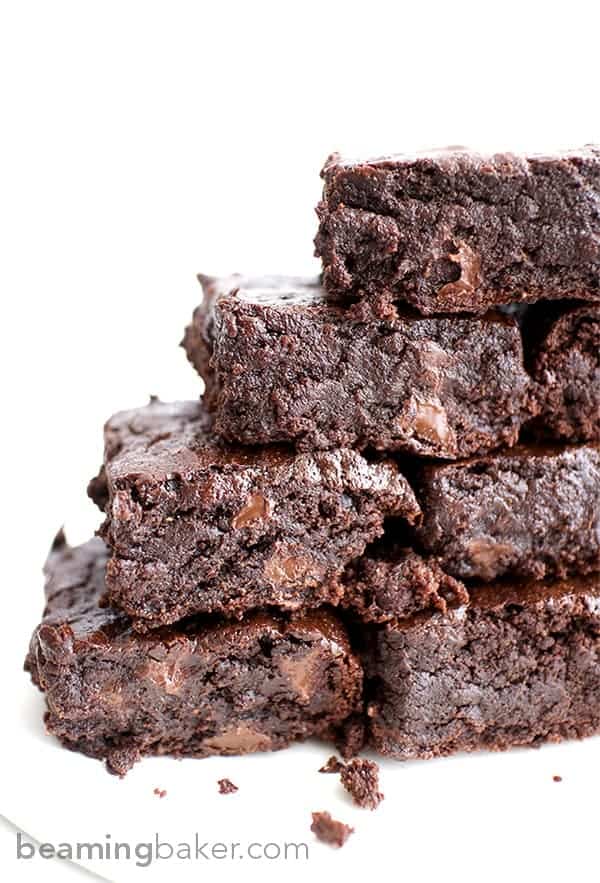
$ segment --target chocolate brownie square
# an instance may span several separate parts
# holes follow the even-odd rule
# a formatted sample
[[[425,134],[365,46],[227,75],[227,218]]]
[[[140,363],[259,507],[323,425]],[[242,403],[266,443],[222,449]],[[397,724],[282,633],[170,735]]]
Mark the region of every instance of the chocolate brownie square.
[[[519,325],[513,318],[491,313],[484,317],[448,317],[424,318],[390,307],[383,318],[365,303],[349,311],[327,297],[316,280],[272,276],[262,278],[201,276],[204,297],[182,341],[188,356],[206,382],[206,401],[215,418],[214,430],[228,441],[247,444],[291,441],[301,450],[342,446],[405,452],[419,456],[455,459],[516,442],[522,424],[538,412],[532,394],[535,390],[525,369]]]
[[[189,614],[217,612],[238,617],[252,609],[273,606],[290,610],[337,603],[341,593],[339,577],[346,565],[383,531],[384,518],[395,515],[414,523],[421,514],[413,492],[393,461],[369,460],[351,449],[299,453],[284,447],[245,448],[228,446],[213,434],[207,413],[200,402],[163,403],[154,400],[148,406],[114,415],[105,426],[105,464],[99,477],[90,484],[90,494],[105,509],[106,519],[101,531],[112,552],[105,575],[110,601],[130,614],[139,630],[173,622]]]
[[[253,614],[241,623],[194,618],[141,635],[134,630],[126,614],[103,604],[107,550],[99,538],[73,549],[59,535],[46,565],[46,605],[41,624],[34,630],[25,667],[44,694],[47,702],[46,725],[67,747],[107,761],[110,769],[122,774],[142,755],[161,754],[202,757],[213,754],[236,754],[280,748],[305,737],[333,738],[346,717],[360,708],[362,685],[361,665],[350,649],[344,626],[329,612],[311,614],[289,621],[277,615]]]
[[[532,745],[588,736],[600,731],[600,584],[596,576],[569,580],[548,585],[544,583],[485,585],[471,591],[471,604],[443,612],[419,616],[373,633],[365,668],[371,678],[373,693],[368,705],[371,744],[379,752],[402,760],[425,758],[478,749],[500,750],[519,745]]]
[[[315,243],[317,255],[322,258],[324,284],[329,291],[341,297],[374,297],[408,302],[424,314],[485,311],[490,305],[558,298],[600,299],[600,147],[592,145],[551,156],[517,156],[506,152],[485,156],[458,147],[415,156],[399,155],[364,161],[347,160],[334,153],[323,168],[324,194],[317,211],[320,223]]]
[[[589,444],[569,447],[520,445],[510,450],[449,464],[427,464],[421,468],[416,487],[423,514],[422,523],[415,529],[419,540],[428,552],[437,556],[444,571],[460,579],[494,580],[502,575],[539,579],[600,571],[600,445]]]

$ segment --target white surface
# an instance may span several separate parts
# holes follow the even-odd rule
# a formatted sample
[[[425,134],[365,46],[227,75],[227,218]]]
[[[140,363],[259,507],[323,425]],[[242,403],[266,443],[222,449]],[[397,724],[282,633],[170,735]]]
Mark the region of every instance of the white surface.
[[[373,865],[397,867],[403,878],[413,881],[436,879],[469,880],[543,879],[547,880],[588,879],[597,857],[597,795],[600,787],[599,740],[496,755],[482,754],[424,763],[398,764],[391,761],[381,763],[381,784],[386,798],[374,813],[354,807],[335,776],[316,771],[330,753],[326,746],[308,745],[270,755],[257,755],[247,758],[214,758],[202,761],[150,759],[136,766],[123,781],[107,774],[100,763],[66,752],[40,729],[41,701],[20,683],[21,709],[12,744],[23,760],[2,771],[2,795],[11,808],[12,820],[38,840],[57,844],[108,840],[144,844],[153,841],[156,831],[164,843],[194,842],[197,832],[201,843],[240,843],[235,858],[185,861],[155,860],[147,867],[136,867],[134,862],[89,861],[85,865],[107,878],[120,881],[165,880],[167,875],[183,880],[242,878],[246,880],[300,879],[328,868],[338,876],[353,870],[367,874]],[[326,809],[356,830],[340,852],[316,842],[310,832],[310,811]],[[246,855],[249,844],[281,844],[307,843],[309,860],[255,860]],[[236,795],[218,795],[217,780],[226,775],[240,787]],[[168,790],[164,799],[153,794],[156,787]],[[45,866],[47,861],[37,858],[30,861]],[[562,782],[553,782],[554,774],[562,775]]]
[[[311,848],[308,872],[363,870],[387,860],[403,880],[592,879],[595,872],[596,809],[600,770],[597,741],[495,757],[482,756],[383,768],[384,805],[374,814],[352,808],[333,777],[315,773],[328,751],[306,747],[274,756],[222,761],[146,761],[121,782],[108,776],[99,764],[61,750],[40,726],[41,703],[20,669],[25,646],[41,609],[41,565],[54,530],[65,521],[72,541],[85,541],[99,521],[83,490],[100,461],[102,421],[115,409],[142,403],[150,392],[169,398],[197,396],[199,383],[176,344],[199,295],[194,272],[313,272],[314,206],[320,193],[319,168],[330,150],[359,155],[455,143],[498,149],[528,147],[542,150],[600,140],[598,105],[597,6],[583,0],[566,3],[356,3],[168,2],[109,0],[102,2],[3,2],[0,14],[1,123],[0,204],[3,417],[2,484],[3,695],[0,764],[0,812],[41,840],[98,838],[109,832],[130,837],[198,831],[207,839],[307,841]],[[306,862],[213,860],[207,873],[227,879],[307,876]],[[340,853],[315,844],[308,830],[310,810],[324,808],[356,826],[356,834]],[[12,833],[3,831],[0,860],[12,879],[53,879],[54,864],[39,864],[38,876],[14,861]],[[113,879],[162,879],[159,866],[145,870],[102,868]],[[240,793],[223,798],[214,791],[221,774],[239,783]],[[169,866],[168,875],[195,878],[207,869]],[[155,785],[169,789],[163,801],[152,795]]]
[[[42,876],[45,883],[96,883],[105,879],[97,875],[80,865],[55,859],[48,861],[36,860],[23,860],[18,858],[16,854],[16,837],[18,829],[0,815],[0,865],[5,879],[13,883],[38,883]],[[27,842],[35,842],[27,835],[23,835]]]

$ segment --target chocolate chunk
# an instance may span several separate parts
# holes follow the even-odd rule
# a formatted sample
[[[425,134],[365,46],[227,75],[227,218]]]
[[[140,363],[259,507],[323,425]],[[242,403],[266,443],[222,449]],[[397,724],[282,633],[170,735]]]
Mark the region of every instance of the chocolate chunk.
[[[320,773],[337,773],[344,769],[345,764],[338,759],[337,757],[332,755],[327,761],[319,770]]]
[[[219,794],[225,795],[234,793],[239,790],[237,786],[227,778],[222,779],[218,780]]]

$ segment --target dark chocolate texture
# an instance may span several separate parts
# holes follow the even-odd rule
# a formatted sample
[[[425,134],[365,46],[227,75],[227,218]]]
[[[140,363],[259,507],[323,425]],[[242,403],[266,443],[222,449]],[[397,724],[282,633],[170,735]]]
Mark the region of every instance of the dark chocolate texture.
[[[600,731],[600,583],[596,576],[548,584],[541,583],[483,586],[472,592],[471,605],[428,616],[420,616],[374,633],[366,664],[374,692],[368,708],[371,743],[378,752],[400,759],[428,758],[477,749],[498,750],[588,736]]]
[[[105,591],[104,580],[107,552],[100,538],[71,549],[60,536],[46,564],[46,605],[42,620],[32,636],[26,667],[46,697],[46,728],[70,748],[107,761],[110,768],[122,774],[139,756],[153,754],[202,757],[213,754],[236,754],[280,748],[305,737],[333,738],[346,717],[360,708],[362,669],[350,648],[343,625],[329,612],[311,614],[289,621],[279,616],[254,614],[241,623],[221,623],[194,618],[141,635],[132,629],[128,616],[101,603]]]
[[[415,521],[421,515],[411,488],[394,463],[380,460],[372,463],[350,448],[301,454],[284,447],[244,448],[227,446],[212,434],[209,418],[200,402],[162,403],[154,400],[146,407],[117,414],[106,425],[103,477],[91,483],[90,492],[105,509],[106,519],[101,533],[113,551],[107,566],[106,583],[111,601],[129,613],[139,630],[173,622],[189,614],[218,612],[237,617],[252,609],[273,606],[290,610],[338,603],[340,596],[339,578],[346,564],[363,553],[365,546],[382,533],[384,517],[394,515]]]
[[[600,570],[600,445],[589,444],[574,446],[518,446],[510,450],[449,464],[427,464],[422,466],[416,487],[423,514],[423,521],[415,530],[424,549],[437,556],[444,572],[460,579],[493,580],[504,575],[541,579]]]
[[[526,311],[523,321],[524,338],[531,341],[526,353],[532,376],[537,385],[541,411],[530,426],[530,431],[542,438],[551,438],[568,442],[600,440],[600,305],[579,303],[555,308],[549,304],[537,304]]]
[[[206,382],[206,403],[215,416],[214,430],[228,441],[249,444],[293,441],[299,449],[351,447],[401,451],[421,456],[454,459],[516,442],[522,424],[537,412],[531,381],[524,367],[520,328],[514,319],[496,314],[480,317],[418,317],[391,307],[381,317],[366,304],[347,310],[328,299],[315,280],[280,277],[251,278],[234,276],[218,279],[201,275],[204,296],[182,341],[189,358]]]
[[[341,604],[363,622],[382,623],[398,621],[423,611],[443,611],[468,602],[468,593],[465,584],[445,573],[434,556],[423,556],[408,548],[396,548],[388,543],[375,544],[359,559],[349,565],[343,577],[344,592]]]
[[[324,283],[329,292],[343,296],[407,301],[424,314],[447,312],[481,312],[496,304],[558,298],[600,299],[600,147],[592,145],[551,156],[502,153],[484,156],[459,147],[415,156],[399,155],[364,161],[345,160],[335,153],[323,168],[324,192],[318,211],[320,225],[315,242],[317,255],[322,258]]]

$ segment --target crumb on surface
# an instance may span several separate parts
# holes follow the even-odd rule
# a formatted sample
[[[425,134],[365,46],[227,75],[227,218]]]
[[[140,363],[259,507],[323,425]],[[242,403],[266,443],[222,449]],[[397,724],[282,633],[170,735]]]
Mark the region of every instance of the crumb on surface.
[[[140,758],[140,753],[138,749],[132,746],[112,750],[106,757],[106,766],[109,772],[123,778],[126,774]]]
[[[559,775],[554,775],[553,777],[553,781],[556,782],[562,782],[562,777]]]
[[[377,763],[366,759],[355,758],[347,763],[341,771],[340,776],[342,784],[348,793],[352,796],[354,803],[361,807],[374,810],[385,796],[379,791],[379,767]]]
[[[157,788],[154,789],[153,793],[160,798],[164,798],[167,794],[167,793],[166,789],[161,789],[157,787]]]
[[[229,794],[237,792],[239,790],[237,786],[227,778],[222,779],[218,780],[219,792],[221,794]]]
[[[328,812],[324,811],[322,812],[312,812],[312,819],[311,830],[320,841],[339,848],[344,845],[349,836],[355,832],[353,828],[343,823],[332,818]]]
[[[320,773],[339,773],[344,768],[345,764],[341,761],[333,754],[319,770]]]

